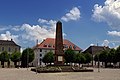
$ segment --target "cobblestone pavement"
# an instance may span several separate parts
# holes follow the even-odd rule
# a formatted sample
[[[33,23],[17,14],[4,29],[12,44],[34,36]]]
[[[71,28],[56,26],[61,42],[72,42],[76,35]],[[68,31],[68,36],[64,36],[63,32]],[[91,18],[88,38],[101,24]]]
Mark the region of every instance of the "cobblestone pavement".
[[[4,68],[0,68],[0,80],[120,80],[120,69],[100,69],[100,72],[97,72],[97,69],[94,69],[94,72],[72,72],[56,73],[40,73],[36,74],[35,72],[30,71],[30,69],[26,70],[28,69],[20,69],[22,68],[18,69],[12,68],[10,69],[6,68],[2,69]]]

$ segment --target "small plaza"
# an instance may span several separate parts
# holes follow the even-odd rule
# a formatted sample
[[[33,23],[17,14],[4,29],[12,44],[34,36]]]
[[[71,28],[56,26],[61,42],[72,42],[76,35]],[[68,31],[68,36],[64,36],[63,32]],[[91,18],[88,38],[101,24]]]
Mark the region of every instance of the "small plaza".
[[[30,71],[30,67],[29,69],[25,68],[18,68],[20,69],[14,68],[0,68],[0,80],[120,80],[120,75],[119,77],[120,73],[120,69],[114,69],[104,68],[100,68],[100,72],[99,73],[97,68],[94,68],[94,72],[68,72],[52,73],[41,73],[37,74],[39,73],[36,74],[35,72]]]

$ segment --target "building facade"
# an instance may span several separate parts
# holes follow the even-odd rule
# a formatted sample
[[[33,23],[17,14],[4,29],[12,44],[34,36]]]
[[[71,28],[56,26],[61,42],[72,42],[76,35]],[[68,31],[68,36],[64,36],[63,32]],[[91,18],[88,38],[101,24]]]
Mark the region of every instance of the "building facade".
[[[0,40],[0,54],[5,51],[7,51],[8,54],[12,54],[14,52],[20,52],[20,48],[22,48],[18,45],[11,39],[12,40]],[[10,61],[10,67],[12,67],[14,65],[12,61]],[[7,67],[8,66],[8,62],[5,62],[4,66]],[[1,64],[1,61],[0,63]],[[1,65],[0,66],[1,68]]]
[[[1,52],[6,51],[10,54],[16,51],[16,52],[20,52],[20,48],[22,48],[18,45],[11,39],[12,40],[0,40],[0,53],[3,53]]]
[[[91,46],[87,48],[84,52],[85,53],[90,53],[92,56],[92,67],[94,64],[94,57],[95,55],[100,53],[101,52],[105,50],[110,49],[109,47],[101,46]]]
[[[34,49],[35,57],[35,58],[31,64],[34,66],[44,65],[43,61],[42,63],[42,58],[43,58],[45,54],[51,51],[55,54],[55,39],[53,38],[48,38],[44,40],[39,44],[32,49]],[[64,39],[63,42],[63,46],[64,48],[63,49],[64,51],[68,49],[69,48],[70,48],[76,52],[77,53],[79,53],[83,50],[68,40]]]

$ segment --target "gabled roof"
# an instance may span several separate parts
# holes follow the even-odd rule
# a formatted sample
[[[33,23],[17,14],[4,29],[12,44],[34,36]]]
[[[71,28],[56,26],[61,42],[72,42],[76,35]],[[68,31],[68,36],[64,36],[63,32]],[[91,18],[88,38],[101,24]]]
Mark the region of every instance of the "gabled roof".
[[[107,49],[111,49],[109,47],[101,46],[91,46],[87,48],[84,52],[88,52],[92,54],[97,54],[95,53],[100,52]]]
[[[39,44],[38,43],[37,48],[51,49],[55,49],[55,39],[53,38],[48,38],[44,40]],[[68,40],[66,39],[64,39],[63,42],[64,49],[67,48],[65,49],[70,48],[74,50],[83,50]]]
[[[19,46],[20,48],[20,46],[16,44],[13,40],[0,40],[0,45],[10,45]]]

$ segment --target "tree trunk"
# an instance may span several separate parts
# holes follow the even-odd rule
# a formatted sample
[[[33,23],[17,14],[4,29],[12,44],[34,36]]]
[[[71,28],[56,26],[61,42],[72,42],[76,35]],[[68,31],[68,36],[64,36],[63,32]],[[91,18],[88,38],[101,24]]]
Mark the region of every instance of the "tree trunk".
[[[119,69],[120,67],[120,61],[119,63]]]
[[[8,64],[8,68],[10,68],[10,62],[9,60],[7,66]]]
[[[2,68],[4,68],[4,61],[2,61],[1,64],[2,64]]]
[[[79,62],[79,66],[80,68],[80,64]]]
[[[17,62],[14,62],[14,65],[16,69],[17,67]]]
[[[107,62],[105,62],[105,68],[107,68]]]

